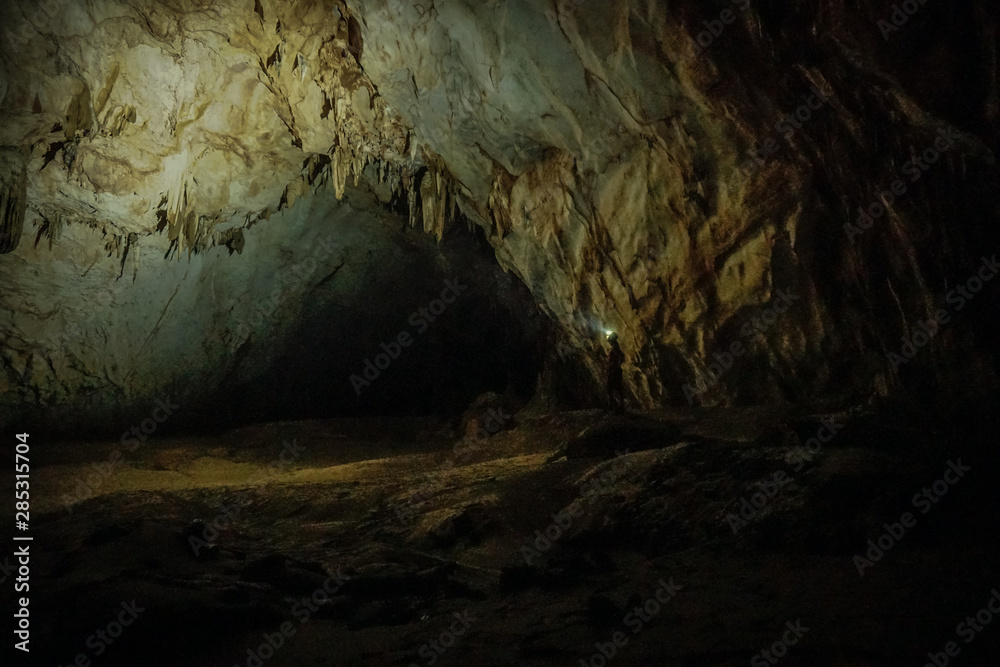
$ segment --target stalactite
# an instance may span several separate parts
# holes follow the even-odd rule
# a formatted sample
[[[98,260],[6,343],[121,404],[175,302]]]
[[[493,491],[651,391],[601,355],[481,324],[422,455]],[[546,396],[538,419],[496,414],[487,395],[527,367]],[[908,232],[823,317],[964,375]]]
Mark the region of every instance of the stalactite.
[[[138,235],[134,233],[129,233],[129,241],[132,248],[133,266],[133,285],[137,279],[137,275],[140,262],[140,248],[138,242]]]
[[[416,227],[417,209],[417,205],[416,201],[417,195],[417,190],[413,182],[413,177],[405,179],[409,182],[407,188],[409,215],[409,226],[412,228]]]
[[[18,247],[22,233],[25,214],[26,200],[26,170],[22,160],[20,169],[9,170],[7,165],[16,163],[12,159],[5,167],[0,175],[0,253],[8,253],[13,251]]]
[[[167,196],[167,205],[166,212],[162,216],[160,230],[166,225],[170,247],[167,257],[175,250],[178,258],[186,246],[189,256],[206,248],[207,229],[215,219],[198,214],[192,209],[186,180],[182,177],[178,181],[178,187]]]
[[[135,107],[130,105],[116,107],[109,111],[101,125],[101,133],[107,136],[114,137],[118,137],[122,132],[126,124],[135,124],[137,116]]]
[[[48,250],[52,250],[54,241],[58,241],[63,221],[62,212],[57,210],[49,217],[42,215],[44,222],[36,236],[34,247],[36,248],[43,237],[48,238]]]
[[[335,195],[338,201],[342,199],[346,184],[348,175],[351,168],[349,156],[345,155],[343,149],[338,145],[334,151],[331,169],[334,182],[335,191]]]
[[[138,235],[135,233],[129,233],[125,238],[124,248],[121,254],[120,271],[116,281],[120,279],[124,274],[125,266],[131,251],[138,241]],[[134,257],[134,266],[133,281],[134,283],[137,270],[136,260]],[[121,237],[116,237],[119,241],[119,247]]]
[[[358,187],[359,182],[359,178],[362,174],[367,163],[366,162],[363,157],[357,157],[352,163],[353,182],[355,187]]]
[[[215,246],[225,246],[229,251],[231,256],[234,252],[241,255],[245,247],[245,241],[244,230],[241,226],[224,231],[215,233],[213,242]]]
[[[505,182],[501,175],[498,174],[493,183],[488,199],[488,210],[492,218],[495,233],[502,238],[510,231],[510,211],[509,184],[505,186]]]
[[[64,134],[67,141],[72,141],[76,136],[78,132],[85,134],[89,132],[93,123],[91,99],[89,87],[84,83],[83,90],[72,98],[66,112],[66,119],[64,125]]]
[[[445,183],[445,178],[441,172],[429,169],[421,180],[420,191],[422,200],[423,230],[427,233],[433,233],[438,241],[442,240],[448,206],[448,189]]]
[[[108,257],[115,255],[120,258],[121,247],[123,239],[122,235],[113,234],[105,244],[105,248]]]
[[[404,187],[402,169],[397,165],[390,164],[387,168],[387,177],[391,187],[394,196],[400,196]]]

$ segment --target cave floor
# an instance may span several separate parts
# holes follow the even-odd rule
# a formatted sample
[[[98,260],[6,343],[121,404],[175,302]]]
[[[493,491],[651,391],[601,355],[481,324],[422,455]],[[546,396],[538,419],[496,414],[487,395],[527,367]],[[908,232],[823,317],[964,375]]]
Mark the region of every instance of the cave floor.
[[[616,418],[597,410],[515,417],[490,439],[462,438],[457,425],[440,419],[340,420],[264,424],[209,437],[152,436],[132,452],[113,442],[35,444],[32,563],[33,649],[48,664],[71,665],[80,653],[95,665],[259,666],[434,665],[603,665],[599,645],[621,665],[918,665],[955,640],[962,665],[991,664],[1000,643],[1000,627],[985,627],[967,644],[955,626],[985,606],[1000,581],[996,550],[995,468],[970,440],[907,418],[835,416],[839,432],[813,454],[796,444],[823,422],[801,420],[791,425],[777,410],[692,410]],[[908,509],[916,521],[861,577],[853,559]],[[910,499],[960,459],[971,467],[923,515]],[[735,532],[726,517],[769,483],[772,494]],[[118,638],[94,633],[119,629],[113,623],[134,599],[130,624]],[[118,448],[122,460],[101,474],[95,471]],[[71,496],[89,476],[96,488]]]

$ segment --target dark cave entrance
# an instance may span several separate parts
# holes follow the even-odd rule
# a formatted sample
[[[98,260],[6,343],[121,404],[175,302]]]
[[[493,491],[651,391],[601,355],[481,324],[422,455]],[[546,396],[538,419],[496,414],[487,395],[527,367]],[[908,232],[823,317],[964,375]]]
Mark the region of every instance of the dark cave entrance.
[[[417,229],[401,231],[421,259],[431,255],[439,260],[434,265],[419,264],[419,259],[403,267],[386,267],[382,288],[404,291],[410,307],[390,307],[376,318],[329,300],[301,316],[290,343],[259,378],[224,389],[222,395],[227,407],[227,427],[249,422],[365,416],[454,415],[463,412],[476,397],[488,392],[502,395],[520,405],[532,399],[552,326],[520,279],[500,268],[481,230],[458,225],[449,228],[440,243]]]

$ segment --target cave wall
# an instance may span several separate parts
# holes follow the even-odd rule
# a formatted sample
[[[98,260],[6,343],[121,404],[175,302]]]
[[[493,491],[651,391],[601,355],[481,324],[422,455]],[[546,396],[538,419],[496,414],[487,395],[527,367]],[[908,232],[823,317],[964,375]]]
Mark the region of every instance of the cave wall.
[[[626,380],[637,404],[865,400],[931,385],[966,387],[995,382],[990,331],[998,319],[987,295],[959,310],[946,297],[996,251],[997,11],[989,2],[924,5],[914,17],[894,17],[891,2],[666,2],[646,0],[532,2],[354,0],[366,45],[361,63],[383,97],[414,127],[421,149],[455,182],[460,208],[488,231],[500,262],[521,277],[563,330],[567,344],[597,378],[601,373],[603,328],[619,330],[627,357]],[[893,357],[941,307],[953,317],[912,360]],[[904,187],[885,213],[858,229],[859,209],[877,203],[898,179]],[[912,162],[944,134],[948,150],[925,170]]]
[[[541,386],[586,386],[578,400],[598,399],[606,328],[621,334],[629,393],[637,406],[866,400],[903,392],[978,387],[995,383],[993,333],[1000,321],[989,290],[958,307],[948,297],[997,249],[997,9],[985,2],[927,4],[891,31],[892,2],[833,1],[806,8],[782,0],[691,2],[648,0],[473,1],[329,0],[24,1],[3,4],[0,94],[0,337],[3,341],[0,399],[5,417],[54,407],[80,417],[143,405],[168,389],[225,402],[250,385],[282,386],[275,368],[302,367],[325,327],[350,332],[337,345],[379,338],[472,248],[448,239],[469,223],[486,235],[503,275],[471,260],[463,268],[480,277],[482,309],[492,309],[489,286],[506,280],[509,304],[490,316],[469,310],[466,322],[507,320],[546,338],[513,284],[521,281],[555,325],[547,368],[564,375]],[[275,316],[259,328],[241,326],[327,230],[338,239],[311,279],[290,287]],[[950,317],[910,361],[895,358],[940,308]],[[913,160],[945,135],[948,149],[914,179]],[[444,343],[506,351],[474,328]],[[880,197],[889,208],[859,229],[859,207],[878,211]],[[532,345],[512,332],[520,358]],[[426,376],[441,360],[436,358],[412,373]],[[897,180],[906,192],[887,198]]]
[[[482,389],[504,390],[512,374],[522,386],[534,358],[525,352],[522,366],[504,363],[505,355],[532,348],[527,339],[545,329],[530,299],[512,281],[498,282],[496,264],[465,228],[423,230],[411,179],[424,166],[407,155],[408,133],[360,71],[357,27],[342,2],[67,2],[3,4],[2,144],[0,254],[0,424],[33,422],[41,427],[94,428],[143,418],[161,398],[183,406],[185,424],[358,413],[437,398],[448,409],[460,409]],[[408,328],[407,315],[435,299],[452,278],[470,290],[394,369],[359,396],[348,379],[380,351],[377,344]],[[484,323],[489,327],[476,343],[455,333]],[[428,359],[415,375],[406,373],[421,357]],[[441,392],[427,390],[431,378]]]
[[[320,191],[247,232],[240,256],[223,247],[178,261],[164,261],[162,253],[139,246],[123,262],[92,243],[85,228],[70,225],[52,245],[25,243],[0,263],[0,328],[4,333],[0,382],[0,413],[3,424],[27,423],[56,432],[98,430],[110,423],[124,427],[147,416],[160,398],[179,406],[180,419],[164,428],[197,425],[214,429],[265,418],[304,418],[413,409],[430,410],[429,399],[442,409],[457,411],[483,390],[505,391],[513,375],[528,373],[534,379],[531,337],[544,335],[545,322],[526,292],[511,281],[504,285],[493,272],[503,274],[468,234],[457,233],[441,245],[420,231],[408,230],[399,216],[381,214],[368,197],[348,192],[342,203]],[[413,334],[414,345],[359,393],[349,376],[364,376],[365,361],[381,353],[380,343],[393,341],[402,330]],[[411,324],[408,317],[438,298],[449,279],[468,287],[435,322]],[[485,326],[477,341],[466,338],[463,332]],[[509,365],[504,360],[520,351],[530,357]]]

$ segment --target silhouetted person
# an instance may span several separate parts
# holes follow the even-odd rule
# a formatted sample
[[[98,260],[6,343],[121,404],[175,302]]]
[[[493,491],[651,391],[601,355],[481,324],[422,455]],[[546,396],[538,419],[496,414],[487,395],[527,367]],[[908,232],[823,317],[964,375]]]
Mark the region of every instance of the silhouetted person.
[[[624,395],[622,366],[625,359],[624,353],[619,345],[617,333],[611,332],[608,337],[611,347],[608,359],[607,374],[607,383],[606,387],[611,408],[618,413],[624,412]]]

